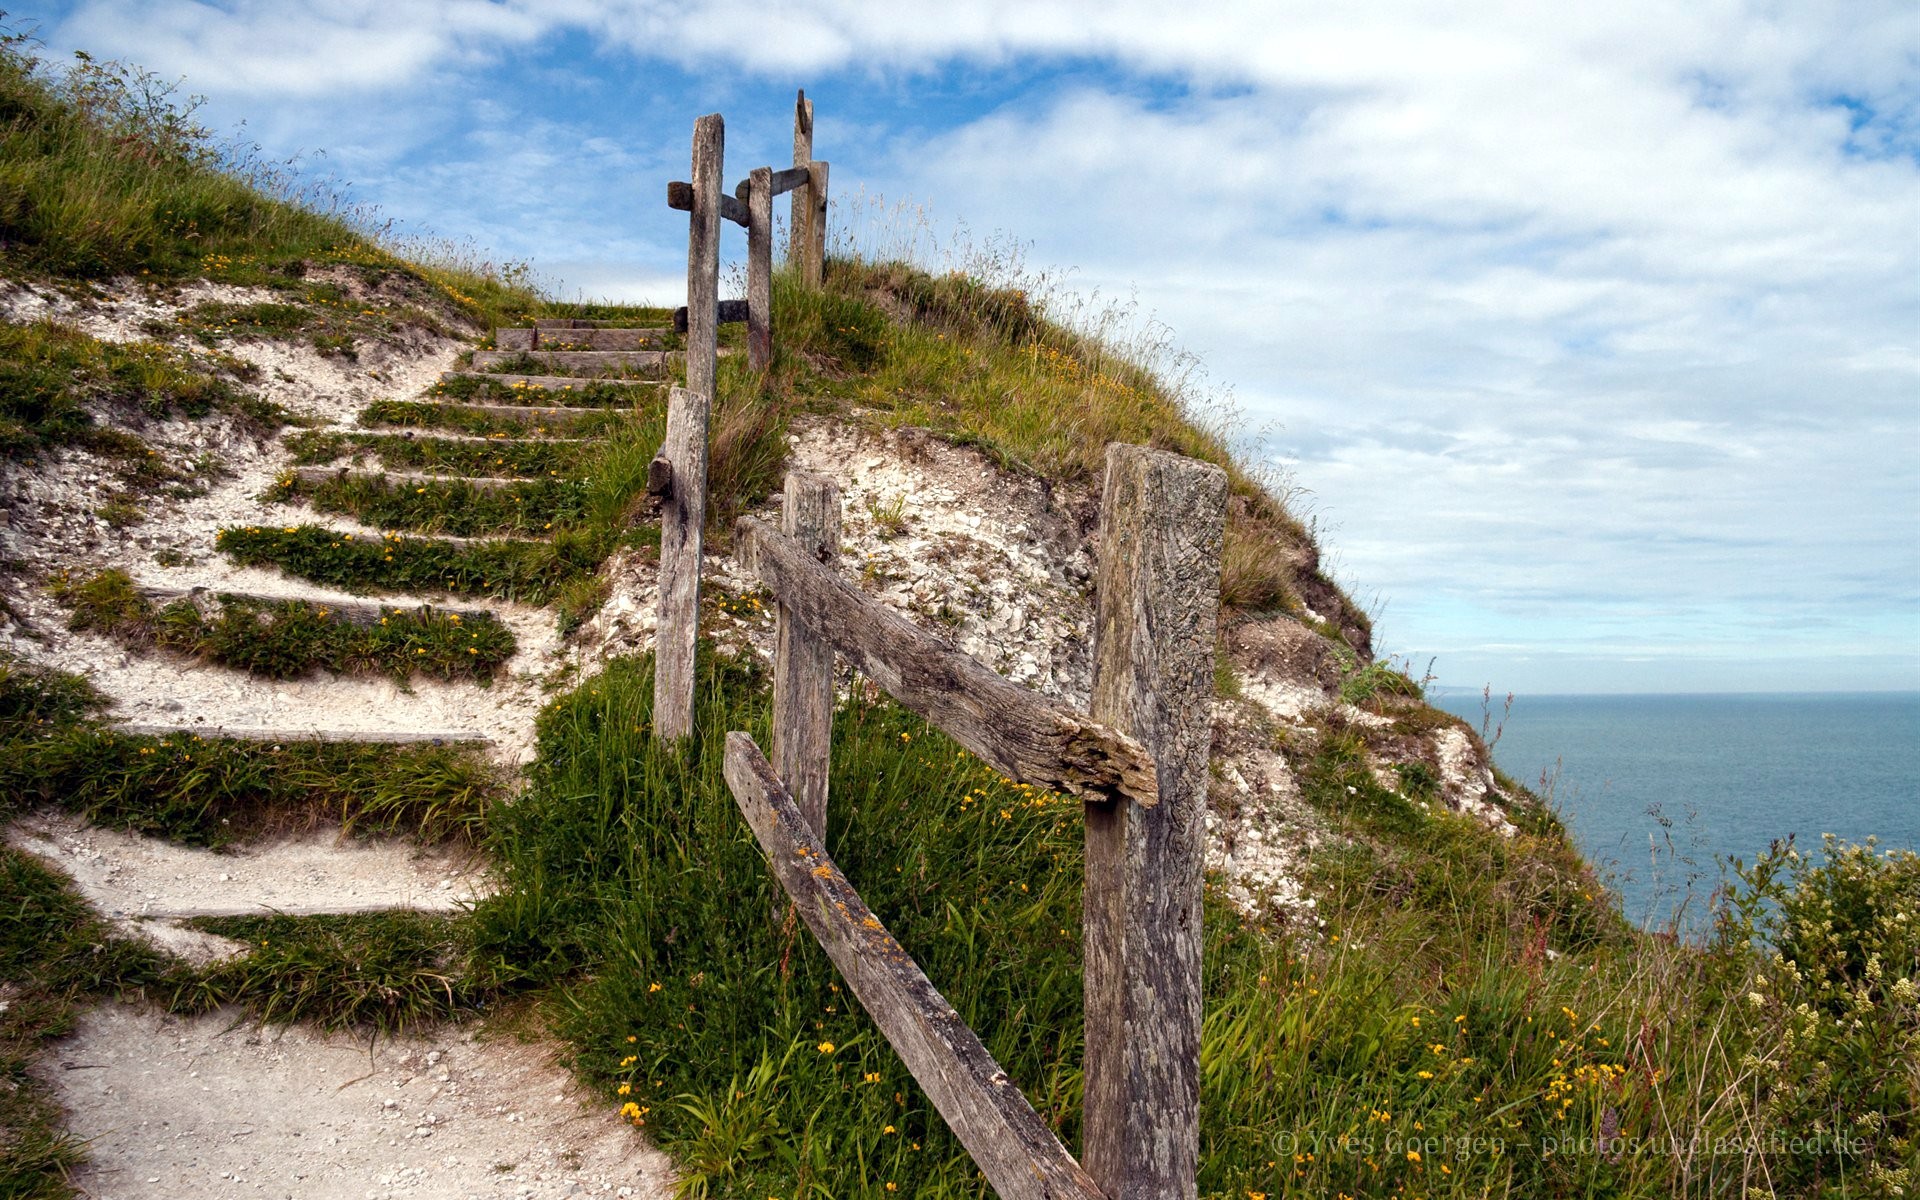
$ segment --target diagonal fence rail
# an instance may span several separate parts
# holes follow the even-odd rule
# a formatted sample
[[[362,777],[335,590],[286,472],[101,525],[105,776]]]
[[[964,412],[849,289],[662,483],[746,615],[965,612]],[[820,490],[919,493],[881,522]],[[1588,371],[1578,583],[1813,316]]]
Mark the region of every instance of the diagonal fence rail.
[[[1210,706],[1227,478],[1219,468],[1161,451],[1116,444],[1109,446],[1103,495],[1092,714],[1079,714],[1005,680],[859,592],[829,565],[837,542],[839,490],[818,475],[789,474],[781,533],[749,517],[735,527],[740,556],[778,601],[774,735],[778,770],[744,732],[728,734],[725,775],[742,811],[799,914],[1003,1200],[1075,1197],[1139,1200],[1196,1195],[1203,831],[1211,729]],[[1072,1156],[835,865],[827,850],[827,783],[834,660],[836,655],[1005,775],[1082,797],[1086,816],[1084,1144],[1082,1161]]]

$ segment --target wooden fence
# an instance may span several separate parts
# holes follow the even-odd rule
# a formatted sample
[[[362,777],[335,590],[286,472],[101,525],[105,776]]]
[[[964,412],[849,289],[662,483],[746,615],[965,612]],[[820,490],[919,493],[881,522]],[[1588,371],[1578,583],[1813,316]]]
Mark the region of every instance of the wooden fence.
[[[737,552],[777,599],[772,761],[741,731],[727,735],[725,776],[775,875],[853,991],[1003,1199],[1158,1200],[1196,1196],[1201,998],[1201,896],[1219,574],[1227,484],[1220,468],[1164,452],[1117,444],[1108,447],[1102,509],[1091,712],[1080,714],[1010,682],[869,598],[836,571],[841,510],[840,490],[829,480],[797,471],[787,477],[780,532],[747,517],[736,528]],[[1009,778],[1081,796],[1085,806],[1083,1152],[1077,1161],[838,869],[828,851],[828,776],[837,656]],[[691,735],[708,440],[720,320],[746,320],[750,367],[762,371],[771,362],[771,199],[793,192],[789,262],[807,285],[822,283],[828,167],[812,156],[813,107],[802,92],[796,103],[793,168],[755,168],[731,196],[722,192],[723,122],[717,114],[695,122],[692,182],[669,184],[669,206],[690,212],[686,387],[671,389],[664,445],[649,471],[648,489],[663,499],[654,715],[656,736],[674,740]],[[743,224],[749,239],[747,299],[722,303],[717,297],[719,221]]]
[[[728,734],[725,771],[734,796],[800,915],[1003,1200],[1049,1197],[1120,1200],[1195,1196],[1197,1171],[1203,844],[1219,570],[1227,481],[1220,468],[1164,452],[1116,444],[1108,448],[1102,515],[1091,714],[1073,712],[1011,683],[867,597],[830,566],[838,541],[839,489],[815,475],[789,475],[780,533],[749,517],[736,526],[738,552],[778,602],[772,763],[745,732]],[[1082,1161],[1076,1161],[834,864],[827,847],[827,782],[835,654],[1013,780],[1076,793],[1085,804],[1085,1098]]]
[[[764,372],[771,364],[772,199],[784,192],[794,193],[788,256],[807,285],[818,287],[823,277],[828,176],[828,163],[812,160],[813,105],[801,91],[796,100],[793,167],[776,172],[769,167],[756,168],[729,194],[723,192],[724,122],[719,113],[700,117],[694,124],[691,180],[668,183],[668,207],[690,213],[687,304],[675,324],[686,336],[686,387],[670,391],[666,434],[661,453],[649,467],[648,488],[662,500],[660,595],[656,633],[655,732],[662,737],[681,740],[693,732],[694,672],[707,489],[708,437],[717,366],[717,325],[724,320],[746,321],[749,369]],[[744,227],[748,235],[747,298],[722,302],[718,296],[719,232],[722,217]]]

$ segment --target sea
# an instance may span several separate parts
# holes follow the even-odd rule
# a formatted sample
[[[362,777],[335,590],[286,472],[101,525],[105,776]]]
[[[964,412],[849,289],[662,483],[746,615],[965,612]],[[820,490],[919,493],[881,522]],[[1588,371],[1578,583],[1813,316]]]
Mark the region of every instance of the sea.
[[[1731,857],[1750,861],[1774,841],[1793,837],[1799,850],[1817,849],[1825,833],[1856,842],[1874,835],[1882,848],[1920,849],[1920,693],[1528,695],[1507,698],[1448,692],[1429,697],[1436,705],[1469,721],[1492,742],[1495,761],[1506,774],[1547,796],[1581,849],[1621,897],[1624,914],[1644,926],[1697,937],[1710,926],[1710,906]]]

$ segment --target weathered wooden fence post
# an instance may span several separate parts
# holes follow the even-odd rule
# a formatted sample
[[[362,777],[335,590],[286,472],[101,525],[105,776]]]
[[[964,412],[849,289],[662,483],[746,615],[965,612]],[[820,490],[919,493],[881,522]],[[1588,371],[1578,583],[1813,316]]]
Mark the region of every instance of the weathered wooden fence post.
[[[774,674],[773,723],[773,766],[810,826],[825,845],[829,760],[833,713],[834,651],[826,639],[797,620],[787,604],[778,605]],[[840,490],[823,476],[795,471],[786,476],[782,520],[783,532],[820,561],[829,562],[838,554],[841,518]]]
[[[1219,579],[1227,480],[1220,468],[1143,446],[1108,446],[1102,513],[1091,717],[1139,740],[1156,761],[1159,800],[1150,808],[1128,798],[1086,804],[1085,953],[1085,1093],[1082,1164],[1110,1200],[1191,1200],[1197,1193],[1203,853]]]
[[[750,370],[764,372],[770,367],[772,350],[771,307],[771,272],[772,230],[771,225],[772,173],[770,168],[762,167],[750,171],[747,188],[748,236],[747,293],[748,356]]]
[[[809,207],[808,239],[803,264],[803,278],[809,287],[818,288],[823,283],[829,182],[829,163],[815,159],[808,164],[810,179],[804,191],[808,199]]]
[[[656,737],[675,739],[690,736],[694,726],[694,681],[707,484],[709,421],[715,386],[717,345],[718,252],[724,142],[723,117],[712,113],[697,119],[694,126],[688,276],[687,387],[670,391],[663,457],[667,467],[664,487],[653,721]]]
[[[804,187],[793,190],[791,202],[791,214],[789,226],[788,263],[797,268],[803,266],[807,247],[811,244],[809,190]],[[793,143],[793,167],[806,171],[812,160],[813,106],[801,89],[796,97]]]

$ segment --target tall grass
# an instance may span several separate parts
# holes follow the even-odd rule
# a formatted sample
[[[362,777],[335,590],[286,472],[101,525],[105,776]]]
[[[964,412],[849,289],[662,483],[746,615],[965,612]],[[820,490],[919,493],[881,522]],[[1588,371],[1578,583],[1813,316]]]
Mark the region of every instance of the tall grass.
[[[1298,760],[1309,798],[1348,834],[1316,855],[1312,884],[1327,925],[1314,931],[1253,920],[1209,893],[1206,908],[1202,1196],[1593,1196],[1892,1195],[1914,1163],[1920,1031],[1911,922],[1920,896],[1920,858],[1832,848],[1825,865],[1777,856],[1755,872],[1713,945],[1698,949],[1635,933],[1621,921],[1547,813],[1524,805],[1516,837],[1383,788],[1336,729]],[[616,662],[547,711],[532,788],[493,825],[505,887],[475,913],[475,972],[492,987],[541,989],[581,1071],[677,1157],[693,1195],[803,1195],[986,1196],[985,1185],[787,906],[720,777],[722,734],[737,727],[766,739],[765,681],[743,665],[703,660],[697,741],[678,752],[649,737],[651,686],[644,662]],[[1069,1145],[1075,1143],[1080,1101],[1079,810],[1074,803],[1007,784],[915,718],[860,689],[836,717],[829,840],[838,863]],[[1792,947],[1770,960],[1754,939]]]
[[[527,265],[497,262],[468,245],[400,235],[373,210],[350,200],[331,181],[303,175],[296,163],[266,160],[257,146],[240,140],[222,141],[196,117],[201,102],[144,68],[78,54],[71,64],[55,65],[39,58],[31,35],[0,25],[0,263],[12,271],[75,279],[136,275],[162,279],[210,275],[241,282],[272,283],[300,277],[305,262],[341,263],[416,277],[439,291],[473,321],[487,326],[526,315],[540,304]]]

